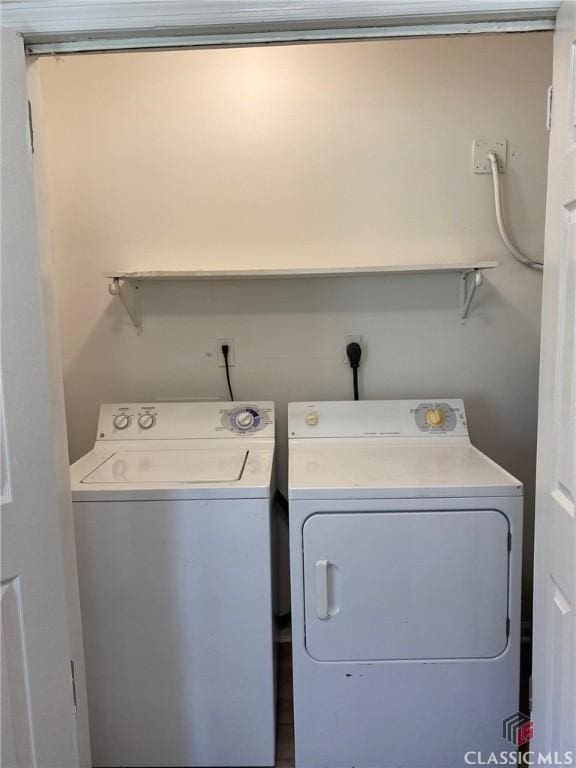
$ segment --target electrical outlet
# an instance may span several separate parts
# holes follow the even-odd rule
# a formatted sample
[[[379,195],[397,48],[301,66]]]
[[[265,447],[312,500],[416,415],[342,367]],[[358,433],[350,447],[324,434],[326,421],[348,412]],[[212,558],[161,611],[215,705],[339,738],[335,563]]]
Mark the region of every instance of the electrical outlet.
[[[507,139],[504,138],[490,140],[484,139],[474,139],[473,144],[473,160],[472,170],[474,174],[487,174],[491,173],[491,167],[490,162],[487,157],[488,152],[494,151],[498,158],[498,164],[500,173],[505,173],[507,168]]]
[[[343,353],[343,358],[345,365],[349,367],[350,363],[347,356],[346,349],[347,345],[351,343],[351,342],[355,342],[359,344],[362,350],[362,363],[365,359],[365,351],[363,343],[362,335],[349,335],[345,337]]]
[[[225,343],[229,346],[228,363],[229,367],[235,367],[235,352],[234,343],[232,339],[217,339],[217,358],[219,367],[225,367],[225,361],[224,356],[222,352],[222,347]]]

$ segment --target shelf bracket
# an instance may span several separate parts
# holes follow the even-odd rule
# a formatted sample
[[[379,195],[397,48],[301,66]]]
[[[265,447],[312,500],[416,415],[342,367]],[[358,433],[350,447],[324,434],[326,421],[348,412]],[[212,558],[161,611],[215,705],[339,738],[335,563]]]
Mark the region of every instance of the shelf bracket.
[[[462,280],[461,299],[461,321],[465,322],[468,317],[471,305],[477,289],[483,285],[484,279],[483,272],[479,269],[468,270],[463,271],[461,276]]]
[[[125,280],[121,281],[119,277],[114,277],[109,284],[108,291],[110,295],[119,297],[132,323],[137,331],[138,335],[142,335],[142,324],[140,300],[140,285],[139,281]]]

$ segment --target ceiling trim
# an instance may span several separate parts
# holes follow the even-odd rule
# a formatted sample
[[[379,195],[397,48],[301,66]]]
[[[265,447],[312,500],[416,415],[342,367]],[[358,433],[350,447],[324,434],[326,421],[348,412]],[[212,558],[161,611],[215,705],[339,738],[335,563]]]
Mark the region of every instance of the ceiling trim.
[[[69,53],[112,52],[163,49],[173,50],[178,49],[236,47],[329,42],[345,42],[400,38],[435,37],[450,35],[495,34],[554,30],[555,24],[553,20],[536,21],[425,25],[350,28],[257,33],[227,33],[200,35],[179,34],[146,36],[142,35],[126,38],[98,38],[45,43],[39,42],[26,44],[26,52],[31,55],[60,55]]]
[[[553,28],[560,0],[168,0],[0,0],[1,24],[22,33],[29,52],[44,53],[136,48],[226,45],[250,45],[272,43],[318,41],[503,31],[527,31]]]

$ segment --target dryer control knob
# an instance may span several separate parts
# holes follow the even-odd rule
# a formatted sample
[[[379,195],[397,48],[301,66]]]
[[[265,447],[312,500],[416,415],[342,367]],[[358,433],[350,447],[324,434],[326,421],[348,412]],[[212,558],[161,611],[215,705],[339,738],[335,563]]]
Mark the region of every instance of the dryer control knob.
[[[240,429],[245,430],[251,428],[254,424],[255,419],[253,414],[249,411],[243,411],[238,413],[235,419],[237,425]]]
[[[427,411],[426,416],[426,421],[429,426],[436,427],[440,427],[444,422],[445,418],[444,414],[439,408],[434,408]]]
[[[123,430],[130,426],[132,419],[128,414],[122,413],[117,415],[113,419],[113,424],[115,428],[119,430]]]
[[[306,424],[309,426],[315,426],[317,425],[319,421],[319,417],[318,413],[314,412],[313,412],[306,414],[305,419]]]
[[[149,429],[154,426],[156,422],[156,416],[152,413],[144,413],[139,416],[138,420],[138,424],[140,428],[145,430]]]

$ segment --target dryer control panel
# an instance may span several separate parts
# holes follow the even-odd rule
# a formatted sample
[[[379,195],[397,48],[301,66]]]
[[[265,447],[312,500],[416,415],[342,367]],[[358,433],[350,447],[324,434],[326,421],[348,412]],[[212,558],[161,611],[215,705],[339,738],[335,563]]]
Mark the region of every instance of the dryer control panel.
[[[98,424],[97,440],[166,440],[247,437],[274,438],[274,404],[270,402],[242,403],[202,402],[179,402],[177,403],[135,403],[105,404],[101,406]]]
[[[399,400],[293,403],[289,404],[289,438],[304,438],[389,437],[403,438],[434,436],[468,438],[468,431],[463,401],[459,399],[442,399],[438,400]]]

